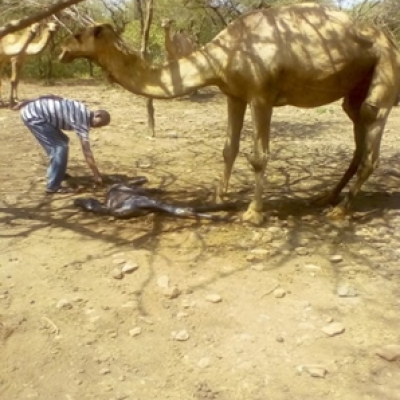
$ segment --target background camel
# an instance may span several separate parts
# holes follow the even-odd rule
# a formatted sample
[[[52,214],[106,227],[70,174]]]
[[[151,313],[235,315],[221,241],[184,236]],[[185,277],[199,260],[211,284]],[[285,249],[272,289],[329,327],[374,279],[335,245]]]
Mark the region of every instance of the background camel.
[[[167,59],[172,60],[187,56],[191,54],[197,47],[195,40],[186,32],[183,29],[178,32],[172,32],[172,26],[175,20],[167,19],[162,19],[161,25],[164,30],[164,41]]]
[[[36,42],[29,44],[24,51],[21,51],[17,56],[11,57],[11,78],[10,107],[14,105],[17,100],[18,102],[18,88],[22,66],[27,56],[36,55],[42,53],[50,41],[54,36],[57,29],[57,23],[49,22],[46,27],[42,33],[40,39]],[[18,41],[18,35],[8,35],[7,37],[10,41],[13,40]]]
[[[151,65],[126,46],[110,25],[105,24],[93,26],[66,40],[60,57],[61,61],[68,62],[81,57],[95,61],[112,76],[114,80],[131,92],[153,98],[165,99],[182,96],[204,86],[215,85],[227,96],[228,108],[228,124],[227,137],[223,152],[225,167],[219,190],[219,197],[226,192],[239,145],[246,107],[250,103],[254,133],[253,153],[248,157],[255,174],[255,196],[244,215],[244,220],[257,224],[262,222],[263,198],[263,178],[269,155],[269,135],[273,107],[288,105],[300,107],[317,107],[343,98],[343,109],[353,122],[356,147],[351,164],[338,184],[329,195],[324,197],[323,203],[336,203],[342,190],[357,172],[357,178],[344,198],[331,212],[331,217],[341,217],[348,208],[363,184],[377,166],[381,139],[385,124],[400,88],[400,54],[394,43],[377,28],[370,26],[358,26],[346,13],[327,7],[311,4],[302,4],[253,12],[235,20],[209,43],[189,56],[158,66]]]
[[[10,59],[18,55],[22,52],[24,52],[35,37],[40,25],[35,23],[29,28],[21,35],[17,37],[14,35],[8,35],[0,39],[0,102],[2,102],[1,95],[1,79],[3,74],[3,70],[6,63],[8,63]]]

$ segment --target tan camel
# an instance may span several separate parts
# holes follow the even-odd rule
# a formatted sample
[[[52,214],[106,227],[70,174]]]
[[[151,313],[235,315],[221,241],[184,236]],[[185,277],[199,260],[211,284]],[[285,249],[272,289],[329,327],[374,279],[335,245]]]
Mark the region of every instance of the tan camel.
[[[25,50],[35,37],[39,28],[39,24],[36,23],[31,25],[31,27],[26,30],[23,35],[17,37],[16,39],[15,35],[8,35],[0,39],[0,101],[2,104],[1,93],[1,79],[4,67],[9,61],[12,57],[16,56]]]
[[[77,58],[88,58],[96,62],[112,76],[123,87],[136,94],[159,99],[168,99],[185,95],[198,88],[216,84],[227,97],[228,109],[228,122],[227,137],[223,152],[225,167],[219,190],[220,197],[227,191],[233,165],[238,152],[246,107],[250,103],[254,133],[253,153],[248,157],[255,174],[255,195],[242,219],[257,224],[262,223],[263,197],[263,177],[269,156],[269,134],[273,107],[288,105],[311,108],[321,106],[343,98],[343,109],[353,122],[356,148],[350,165],[337,185],[330,194],[324,197],[324,203],[336,203],[342,190],[357,172],[357,178],[344,199],[331,211],[330,216],[338,218],[343,216],[363,184],[377,166],[381,139],[385,124],[400,89],[400,54],[394,43],[377,28],[370,26],[359,26],[345,13],[332,8],[309,3],[255,11],[236,19],[210,42],[189,56],[157,66],[150,65],[127,47],[109,24],[98,25],[87,28],[80,33],[66,40],[60,57],[60,61],[69,62]]]
[[[172,25],[174,22],[174,20],[168,19],[162,19],[161,25],[164,30],[164,41],[167,58],[168,60],[172,60],[188,56],[196,49],[197,45],[194,39],[188,34],[183,30],[176,32],[172,33]]]
[[[19,53],[18,55],[11,58],[11,77],[10,108],[18,101],[18,88],[21,72],[22,66],[26,59],[26,56],[37,55],[43,52],[46,47],[52,38],[55,34],[57,29],[57,24],[51,22],[47,24],[47,25],[40,38],[37,42],[32,43],[27,46],[26,50]],[[16,36],[15,40],[19,39]]]

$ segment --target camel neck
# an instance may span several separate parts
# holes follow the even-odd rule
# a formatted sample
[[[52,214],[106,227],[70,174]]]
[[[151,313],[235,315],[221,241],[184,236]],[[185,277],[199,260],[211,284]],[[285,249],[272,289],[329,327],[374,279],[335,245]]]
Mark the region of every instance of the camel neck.
[[[16,43],[9,45],[3,45],[3,49],[5,54],[9,56],[18,56],[20,53],[25,51],[29,44],[33,39],[35,35],[34,34],[34,33],[29,30],[27,30],[19,39]]]
[[[144,60],[137,54],[132,52],[122,51],[115,46],[111,55],[109,50],[105,55],[97,57],[97,62],[110,74],[112,79],[126,89],[136,94],[152,98],[165,99],[179,97],[190,93],[197,89],[207,85],[217,84],[218,80],[217,71],[221,70],[213,57],[209,48],[205,53],[201,50],[195,52],[189,57],[171,61],[159,66],[153,66]],[[222,61],[218,59],[218,64]]]
[[[46,30],[37,43],[31,43],[27,48],[25,53],[29,55],[36,55],[43,51],[46,46],[48,43],[52,35],[52,33],[49,29],[47,30]]]

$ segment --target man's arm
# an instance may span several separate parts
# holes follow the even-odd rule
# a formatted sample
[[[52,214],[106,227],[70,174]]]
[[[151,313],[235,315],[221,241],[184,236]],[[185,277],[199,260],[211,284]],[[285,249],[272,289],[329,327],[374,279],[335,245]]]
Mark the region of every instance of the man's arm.
[[[86,161],[93,173],[94,179],[96,183],[102,184],[102,179],[99,171],[97,167],[91,150],[89,141],[87,140],[82,140],[81,138],[81,144],[83,153]]]

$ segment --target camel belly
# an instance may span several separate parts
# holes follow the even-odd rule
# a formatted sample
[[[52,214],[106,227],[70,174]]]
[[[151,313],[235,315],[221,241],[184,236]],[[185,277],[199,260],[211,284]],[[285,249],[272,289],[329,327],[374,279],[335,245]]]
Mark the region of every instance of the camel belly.
[[[315,107],[324,105],[335,101],[347,96],[352,91],[356,89],[360,89],[362,85],[369,85],[372,77],[373,69],[373,64],[370,62],[363,65],[346,65],[341,69],[329,71],[313,71],[300,74],[299,71],[282,74],[276,99],[275,106],[290,105],[300,107]]]

